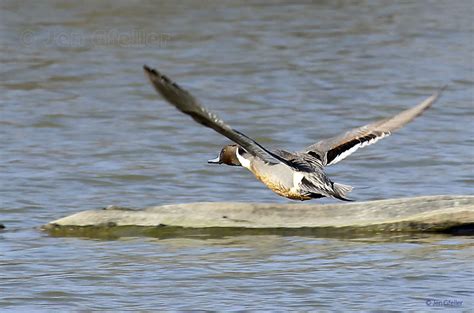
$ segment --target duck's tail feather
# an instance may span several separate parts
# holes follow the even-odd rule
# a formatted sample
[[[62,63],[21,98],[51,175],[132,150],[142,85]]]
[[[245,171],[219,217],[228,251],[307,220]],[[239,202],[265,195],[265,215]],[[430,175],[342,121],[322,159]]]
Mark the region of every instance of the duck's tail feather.
[[[334,195],[335,198],[345,201],[355,201],[347,198],[347,194],[351,192],[353,189],[353,187],[349,185],[346,185],[338,183],[334,183],[333,185]]]

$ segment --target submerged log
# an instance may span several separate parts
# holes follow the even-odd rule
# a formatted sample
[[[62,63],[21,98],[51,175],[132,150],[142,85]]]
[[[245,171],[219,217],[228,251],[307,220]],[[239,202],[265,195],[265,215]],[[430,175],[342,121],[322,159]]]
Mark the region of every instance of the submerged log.
[[[211,202],[176,204],[151,207],[143,209],[133,209],[110,206],[104,209],[83,211],[48,223],[42,228],[49,231],[64,229],[72,230],[85,227],[102,228],[125,226],[163,228],[171,227],[200,229],[209,228],[272,229],[320,229],[326,232],[335,231],[417,232],[449,232],[474,233],[474,196],[425,196],[423,197],[406,198],[361,202],[328,204],[306,203],[279,204],[263,203]]]

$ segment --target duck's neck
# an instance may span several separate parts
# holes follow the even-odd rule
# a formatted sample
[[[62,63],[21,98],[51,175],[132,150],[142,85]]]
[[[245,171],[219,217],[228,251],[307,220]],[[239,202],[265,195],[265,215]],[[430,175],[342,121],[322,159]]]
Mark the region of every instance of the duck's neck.
[[[249,155],[249,154],[244,151],[238,151],[242,149],[241,148],[237,148],[239,149],[236,149],[236,156],[239,161],[243,167],[244,167],[250,170],[251,163],[249,159],[245,158],[251,155]],[[245,152],[241,154],[240,152]]]

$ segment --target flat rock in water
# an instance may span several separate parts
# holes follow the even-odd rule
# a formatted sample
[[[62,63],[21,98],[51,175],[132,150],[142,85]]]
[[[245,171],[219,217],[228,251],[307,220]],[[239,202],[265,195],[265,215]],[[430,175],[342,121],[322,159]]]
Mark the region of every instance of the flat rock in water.
[[[83,211],[51,222],[44,226],[44,230],[57,230],[63,228],[73,229],[86,227],[103,228],[122,226],[147,227],[172,227],[202,229],[208,228],[283,229],[299,229],[303,228],[331,230],[391,232],[421,232],[474,233],[474,196],[423,196],[425,197],[404,198],[363,202],[325,204],[309,203],[274,204],[268,203],[208,202],[165,205],[139,209],[132,209],[110,206],[104,209]]]

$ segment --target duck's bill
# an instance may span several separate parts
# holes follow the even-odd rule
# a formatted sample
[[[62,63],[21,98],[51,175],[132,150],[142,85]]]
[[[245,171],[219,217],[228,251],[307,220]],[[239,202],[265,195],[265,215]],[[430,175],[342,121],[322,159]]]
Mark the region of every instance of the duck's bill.
[[[220,156],[217,157],[217,158],[209,160],[208,161],[209,164],[221,164],[220,160]]]

